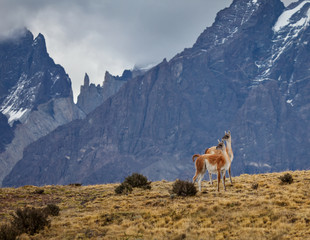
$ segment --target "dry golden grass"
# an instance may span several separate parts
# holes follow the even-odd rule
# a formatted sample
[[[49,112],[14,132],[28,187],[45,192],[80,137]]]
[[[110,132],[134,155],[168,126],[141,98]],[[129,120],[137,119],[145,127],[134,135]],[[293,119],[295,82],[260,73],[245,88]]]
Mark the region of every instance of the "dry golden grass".
[[[51,226],[33,236],[21,235],[20,239],[176,239],[299,239],[310,239],[310,171],[296,171],[291,173],[294,180],[292,184],[281,184],[279,177],[285,173],[279,173],[252,175],[243,175],[233,178],[234,185],[227,184],[227,192],[223,191],[222,184],[219,194],[216,190],[216,180],[212,186],[205,180],[202,185],[203,192],[193,197],[179,197],[170,194],[173,182],[162,181],[158,182],[153,182],[151,190],[134,189],[130,195],[118,195],[114,193],[115,184],[98,185],[77,187],[71,186],[48,186],[42,187],[26,186],[18,188],[0,188],[0,220],[2,224],[10,220],[10,214],[18,208],[22,208],[27,206],[42,207],[50,203],[57,204],[61,208],[60,215],[51,218]],[[39,189],[45,190],[43,194],[33,193]],[[257,190],[253,185],[258,184]]]

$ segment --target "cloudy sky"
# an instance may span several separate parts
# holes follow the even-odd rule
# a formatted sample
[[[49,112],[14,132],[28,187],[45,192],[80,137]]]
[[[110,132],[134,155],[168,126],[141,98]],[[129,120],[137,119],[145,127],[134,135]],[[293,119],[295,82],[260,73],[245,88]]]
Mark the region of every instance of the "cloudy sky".
[[[0,13],[1,17],[0,28],[0,39],[7,36],[15,29],[25,26],[36,36],[41,33],[45,36],[48,52],[55,62],[62,65],[71,78],[75,98],[79,92],[80,86],[83,82],[85,71],[90,77],[91,83],[102,84],[106,70],[115,75],[121,75],[124,69],[131,69],[135,66],[142,67],[157,64],[165,58],[169,59],[185,48],[193,45],[199,35],[204,29],[212,24],[217,12],[231,4],[232,0],[105,0],[0,0]],[[282,0],[286,5],[294,0]]]

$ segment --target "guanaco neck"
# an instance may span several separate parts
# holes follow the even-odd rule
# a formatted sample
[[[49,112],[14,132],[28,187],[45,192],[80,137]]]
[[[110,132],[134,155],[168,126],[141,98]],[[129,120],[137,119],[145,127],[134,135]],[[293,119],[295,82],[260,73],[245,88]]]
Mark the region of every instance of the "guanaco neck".
[[[227,153],[227,149],[224,143],[222,150],[221,150],[224,157],[226,161],[232,162],[231,161],[229,155]]]
[[[231,142],[231,138],[227,139],[229,140],[226,140],[227,147],[227,151],[230,159],[230,161],[232,161],[234,156],[233,154]]]

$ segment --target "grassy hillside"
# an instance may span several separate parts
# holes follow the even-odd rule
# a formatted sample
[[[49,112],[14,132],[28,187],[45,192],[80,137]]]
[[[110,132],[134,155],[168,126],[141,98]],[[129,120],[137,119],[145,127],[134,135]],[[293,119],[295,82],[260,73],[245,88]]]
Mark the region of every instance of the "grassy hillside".
[[[11,220],[11,215],[16,209],[28,206],[39,208],[52,203],[60,207],[60,216],[50,217],[51,225],[33,236],[22,234],[21,239],[310,239],[310,171],[289,172],[295,180],[290,184],[283,184],[279,177],[285,173],[279,173],[252,175],[243,175],[233,178],[234,183],[233,187],[227,181],[227,192],[223,191],[222,184],[219,194],[216,190],[216,180],[212,186],[205,180],[202,185],[203,192],[193,197],[180,197],[170,194],[173,182],[161,181],[151,183],[152,190],[134,189],[132,193],[127,195],[118,195],[113,191],[118,184],[113,184],[86,186],[46,186],[42,187],[28,186],[17,188],[0,188],[0,222],[3,224]]]

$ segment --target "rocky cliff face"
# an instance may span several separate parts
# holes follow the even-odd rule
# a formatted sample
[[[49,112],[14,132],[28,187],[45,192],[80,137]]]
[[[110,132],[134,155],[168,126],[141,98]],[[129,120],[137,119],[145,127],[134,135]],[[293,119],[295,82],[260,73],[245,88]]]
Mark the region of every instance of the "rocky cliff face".
[[[280,0],[234,0],[230,7],[219,12],[213,25],[202,33],[192,48],[186,49],[168,62],[165,60],[142,75],[129,80],[116,94],[108,99],[83,120],[76,121],[60,128],[26,148],[23,159],[17,164],[3,183],[7,186],[16,186],[26,184],[64,184],[72,182],[80,182],[87,184],[120,181],[134,171],[141,172],[153,180],[182,178],[191,179],[194,173],[194,166],[191,159],[191,154],[203,152],[205,148],[215,145],[226,129],[231,129],[235,156],[232,168],[233,174],[302,169],[310,168],[308,151],[310,118],[309,79],[310,64],[309,57],[309,18],[310,1],[300,1],[285,9]]]
[[[74,105],[72,98],[71,80],[60,65],[56,65],[47,53],[44,36],[40,34],[34,39],[32,33],[25,29],[23,34],[18,39],[9,39],[0,43],[0,113],[1,111],[0,119],[1,137],[6,140],[0,142],[0,182],[22,156],[23,150],[27,145],[50,132],[58,126],[85,115]]]
[[[87,114],[94,110],[97,107],[102,104],[105,100],[113,95],[118,92],[121,87],[129,80],[136,76],[140,75],[145,72],[141,70],[136,69],[132,70],[125,70],[121,77],[112,75],[108,72],[106,72],[104,81],[102,87],[100,85],[90,84],[89,76],[85,73],[84,83],[81,87],[80,93],[78,97],[77,106],[81,109]]]
[[[86,72],[84,79],[84,85],[81,86],[80,93],[78,97],[77,104],[77,106],[87,114],[92,111],[98,106],[103,103],[102,87],[99,85],[95,86],[95,84],[90,85],[90,81],[88,76]]]
[[[0,149],[0,153],[4,151],[5,150],[5,146],[9,144],[12,140],[14,136],[13,127],[12,129],[8,123],[8,120],[6,116],[1,113],[0,114]]]

